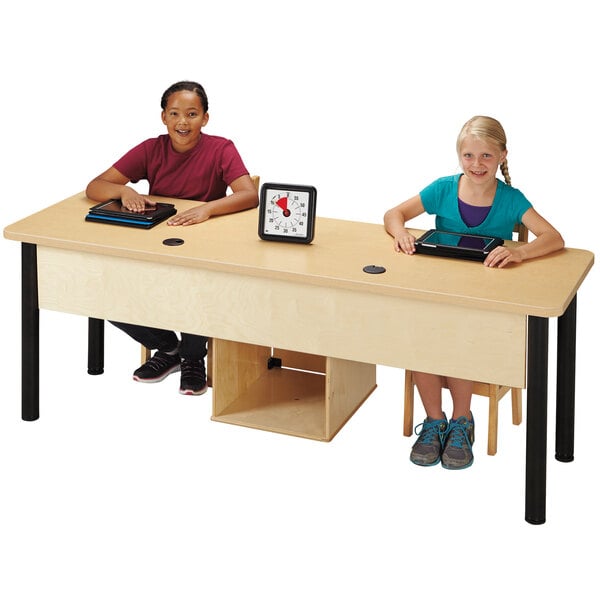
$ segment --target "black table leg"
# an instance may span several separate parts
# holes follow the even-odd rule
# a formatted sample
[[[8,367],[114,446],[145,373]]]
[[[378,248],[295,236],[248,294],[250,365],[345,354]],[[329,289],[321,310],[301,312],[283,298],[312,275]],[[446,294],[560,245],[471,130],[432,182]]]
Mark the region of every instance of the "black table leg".
[[[22,420],[33,421],[39,419],[39,315],[37,269],[37,249],[35,244],[22,243],[22,287],[21,291],[22,315]]]
[[[525,520],[532,524],[543,524],[546,519],[546,476],[547,444],[547,400],[548,378],[548,318],[529,316],[528,321],[527,413],[526,454],[525,515]]]
[[[557,369],[556,390],[556,425],[555,458],[562,462],[569,462],[574,460],[575,395],[576,328],[577,298],[576,295],[565,312],[558,320]]]
[[[88,320],[88,374],[95,375],[104,373],[104,320],[90,317]]]

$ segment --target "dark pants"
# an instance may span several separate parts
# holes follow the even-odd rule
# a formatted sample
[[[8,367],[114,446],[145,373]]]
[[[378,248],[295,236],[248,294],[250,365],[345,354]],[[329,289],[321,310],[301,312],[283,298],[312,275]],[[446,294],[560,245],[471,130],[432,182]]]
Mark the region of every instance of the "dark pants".
[[[156,349],[165,352],[173,351],[177,346],[179,341],[175,332],[171,331],[154,328],[111,321],[112,324],[126,333],[135,340],[149,349]],[[184,333],[181,333],[181,342],[179,348],[179,353],[182,359],[197,361],[204,359],[207,353],[207,344],[208,338],[203,336]]]

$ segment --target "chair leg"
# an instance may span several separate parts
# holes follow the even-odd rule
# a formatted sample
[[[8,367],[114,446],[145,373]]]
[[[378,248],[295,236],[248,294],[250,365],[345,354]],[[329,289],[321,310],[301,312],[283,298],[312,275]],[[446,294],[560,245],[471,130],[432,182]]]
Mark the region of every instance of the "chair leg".
[[[141,345],[141,364],[143,364],[149,360],[151,356],[151,350],[145,346]]]
[[[489,399],[488,437],[488,444],[487,451],[488,455],[495,455],[497,451],[498,423],[498,408],[499,400],[496,394],[491,393]]]
[[[520,425],[522,421],[522,390],[519,388],[511,388],[512,408],[512,420],[514,425]]]
[[[410,437],[413,432],[414,395],[414,384],[412,376],[412,371],[406,370],[405,373],[404,402],[404,436]]]

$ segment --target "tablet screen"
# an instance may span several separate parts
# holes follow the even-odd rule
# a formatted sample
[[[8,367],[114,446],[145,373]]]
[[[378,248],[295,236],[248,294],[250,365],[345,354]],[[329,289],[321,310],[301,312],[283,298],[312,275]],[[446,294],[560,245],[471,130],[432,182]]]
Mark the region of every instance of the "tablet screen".
[[[437,231],[433,231],[422,239],[422,243],[436,245],[441,245],[451,247],[464,248],[478,250],[484,250],[494,242],[494,238],[490,237],[467,235]]]

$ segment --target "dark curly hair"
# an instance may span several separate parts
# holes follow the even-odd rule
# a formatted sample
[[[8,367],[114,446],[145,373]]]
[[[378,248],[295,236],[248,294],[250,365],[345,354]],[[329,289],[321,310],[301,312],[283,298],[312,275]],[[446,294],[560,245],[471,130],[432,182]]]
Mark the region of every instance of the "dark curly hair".
[[[196,93],[200,99],[205,113],[208,112],[208,100],[207,95],[202,85],[193,81],[181,81],[171,85],[163,94],[161,100],[161,107],[163,110],[166,108],[170,95],[176,92],[183,91],[190,91]]]

